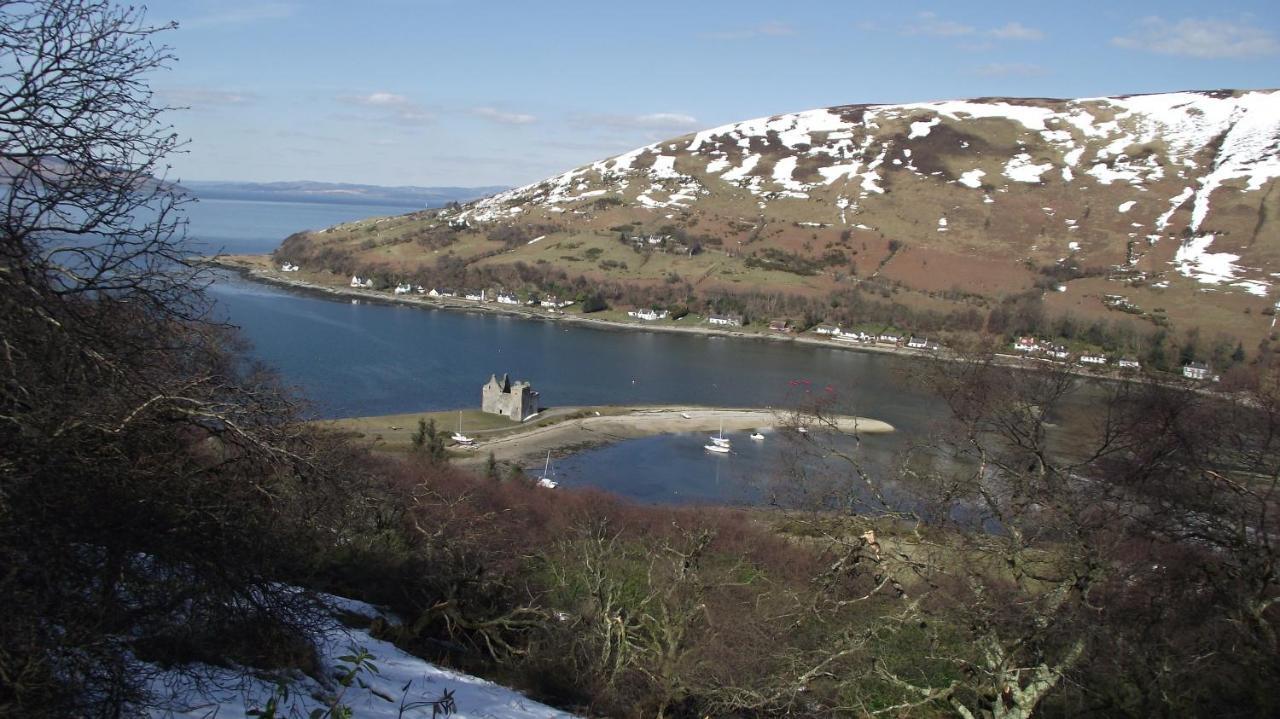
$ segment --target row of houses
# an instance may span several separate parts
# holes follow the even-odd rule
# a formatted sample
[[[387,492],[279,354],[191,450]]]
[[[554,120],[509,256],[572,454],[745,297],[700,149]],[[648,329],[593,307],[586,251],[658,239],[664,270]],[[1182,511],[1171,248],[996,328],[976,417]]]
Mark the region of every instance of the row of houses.
[[[1073,354],[1069,349],[1062,345],[1028,336],[1018,337],[1013,344],[1012,349],[1028,356],[1039,355],[1056,360],[1070,360]],[[1106,366],[1112,363],[1106,356],[1092,353],[1083,353],[1076,357],[1077,364],[1088,366]],[[1142,368],[1138,360],[1130,358],[1120,358],[1116,363],[1120,369],[1129,370],[1138,370]]]
[[[665,319],[669,316],[669,311],[665,310],[660,310],[652,308],[645,308],[641,309],[628,311],[628,315],[633,318],[645,321],[653,321]]]
[[[503,291],[492,292],[488,290],[467,290],[459,291],[451,288],[439,287],[434,287],[429,290],[423,290],[419,287],[419,291],[432,298],[459,298],[479,302],[495,302],[499,304],[519,306],[541,306],[545,308],[560,309],[574,304],[574,300],[563,300],[553,295],[547,296],[540,299],[533,298],[523,301],[514,293]]]
[[[1028,355],[1041,354],[1057,360],[1068,360],[1072,354],[1062,345],[1057,345],[1031,337],[1020,337],[1013,343],[1013,349]],[[1186,378],[1196,380],[1218,380],[1218,376],[1213,374],[1212,368],[1208,364],[1201,362],[1190,362],[1182,366],[1181,373]],[[1088,353],[1078,355],[1077,361],[1080,365],[1104,367],[1113,363],[1104,355]],[[1120,370],[1141,370],[1141,364],[1137,359],[1123,357],[1116,360],[1115,364]]]
[[[892,332],[887,332],[876,334],[852,330],[847,331],[837,326],[826,324],[820,324],[812,328],[812,332],[838,340],[871,344],[882,344],[908,347],[906,348],[934,351],[941,349],[941,344],[926,337],[914,336],[902,336]]]

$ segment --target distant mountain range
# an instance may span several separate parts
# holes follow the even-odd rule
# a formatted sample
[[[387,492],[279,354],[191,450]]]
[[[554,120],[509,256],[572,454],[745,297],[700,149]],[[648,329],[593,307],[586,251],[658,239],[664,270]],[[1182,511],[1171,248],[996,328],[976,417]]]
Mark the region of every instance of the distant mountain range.
[[[590,286],[650,288],[652,296],[686,287],[696,297],[769,293],[824,302],[836,318],[855,290],[913,310],[915,318],[960,310],[984,317],[1012,298],[1035,297],[1048,314],[1146,327],[1222,332],[1253,345],[1271,334],[1280,273],[1280,91],[1219,90],[1077,99],[991,98],[896,105],[847,105],[743,121],[656,143],[454,209],[405,216],[366,227],[357,223],[296,239],[281,250],[295,262],[316,264],[325,256],[331,270],[421,278],[496,277],[503,265],[518,269],[507,276],[579,278]]]
[[[452,202],[466,202],[505,190],[503,186],[481,187],[426,187],[404,186],[393,187],[355,184],[302,181],[262,183],[225,181],[187,181],[180,184],[198,198],[213,199],[376,205],[397,207],[436,208],[443,207]]]

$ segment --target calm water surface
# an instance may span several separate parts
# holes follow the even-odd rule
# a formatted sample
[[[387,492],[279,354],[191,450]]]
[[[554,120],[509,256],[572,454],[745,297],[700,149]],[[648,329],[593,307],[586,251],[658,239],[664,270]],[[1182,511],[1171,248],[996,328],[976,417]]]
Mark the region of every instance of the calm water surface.
[[[904,436],[924,430],[937,412],[937,402],[897,380],[903,358],[775,342],[580,327],[480,313],[435,310],[335,299],[287,291],[226,276],[212,290],[225,316],[252,342],[256,356],[279,371],[283,379],[311,402],[311,413],[320,417],[360,416],[477,406],[482,384],[494,372],[532,381],[547,406],[611,404],[688,403],[715,406],[787,407],[806,400],[806,393],[837,397],[842,410],[886,420],[900,430],[896,436],[870,438],[866,444],[885,456]],[[724,458],[703,452],[703,435],[673,435],[628,441],[556,460],[555,475],[567,486],[592,484],[647,502],[755,501],[760,497],[747,480],[771,469],[771,443],[753,444],[744,433],[734,441],[734,454]],[[395,213],[395,208],[224,201],[201,202],[191,213],[191,235],[230,252],[268,252],[290,233],[371,215]]]

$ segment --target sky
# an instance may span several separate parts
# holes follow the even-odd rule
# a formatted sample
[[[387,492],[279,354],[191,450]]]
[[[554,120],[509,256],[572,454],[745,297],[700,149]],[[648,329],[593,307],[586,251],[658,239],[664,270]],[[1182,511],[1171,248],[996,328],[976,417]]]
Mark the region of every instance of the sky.
[[[1198,89],[1280,87],[1280,4],[1273,0],[1074,2],[935,2],[647,0],[641,2],[554,0],[311,0],[303,1],[153,0],[146,5],[149,21],[179,23],[159,36],[178,59],[150,80],[161,101],[180,108],[167,116],[188,143],[184,153],[173,157],[171,178],[190,180],[284,181],[307,180],[387,185],[464,186],[524,184],[652,142],[750,118],[843,104],[909,102],[990,96],[1081,97]]]

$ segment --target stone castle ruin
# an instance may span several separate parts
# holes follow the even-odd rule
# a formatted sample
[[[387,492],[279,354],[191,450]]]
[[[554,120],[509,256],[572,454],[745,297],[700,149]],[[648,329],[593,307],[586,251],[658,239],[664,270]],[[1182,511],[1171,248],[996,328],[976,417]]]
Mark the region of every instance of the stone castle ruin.
[[[506,416],[516,421],[523,421],[539,411],[539,393],[527,382],[522,381],[512,382],[505,372],[500,380],[496,375],[492,375],[489,381],[482,387],[482,411]]]

